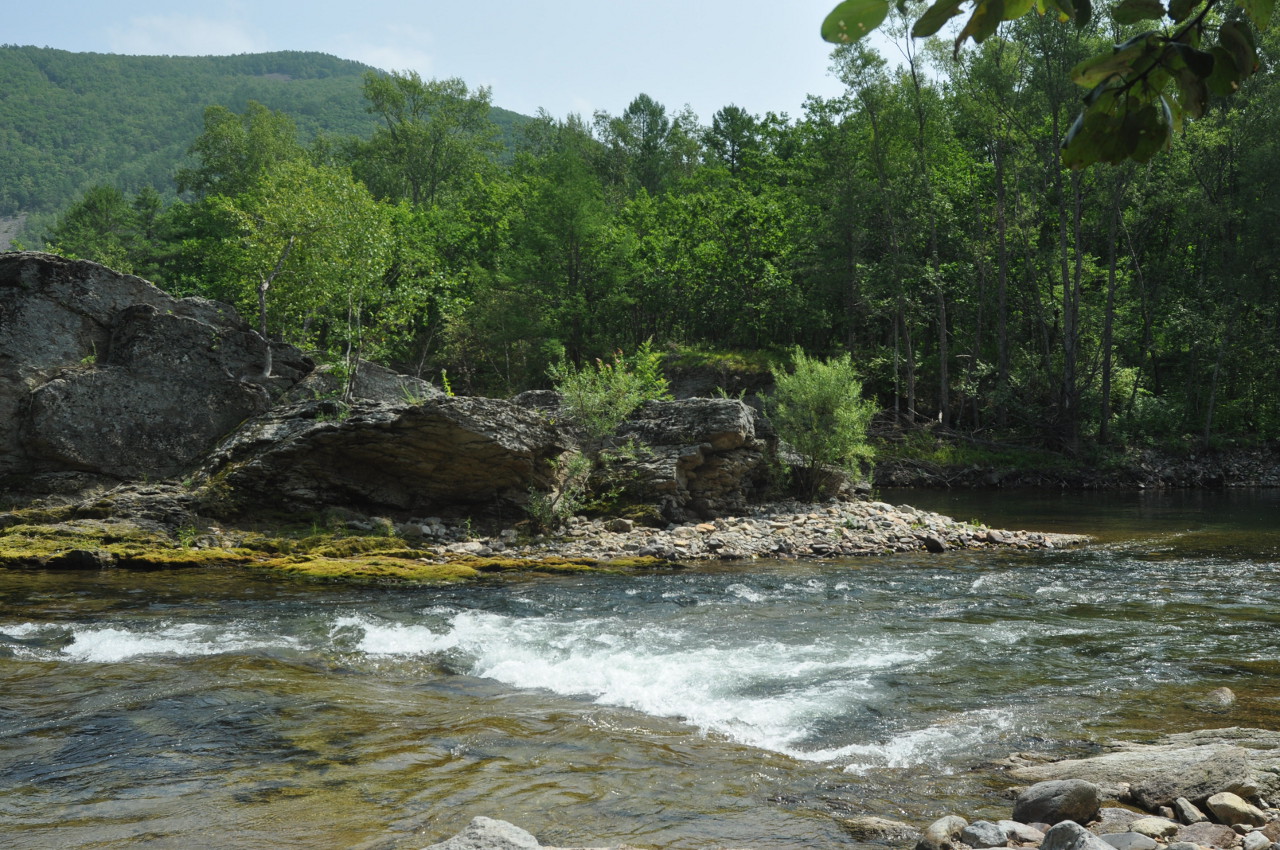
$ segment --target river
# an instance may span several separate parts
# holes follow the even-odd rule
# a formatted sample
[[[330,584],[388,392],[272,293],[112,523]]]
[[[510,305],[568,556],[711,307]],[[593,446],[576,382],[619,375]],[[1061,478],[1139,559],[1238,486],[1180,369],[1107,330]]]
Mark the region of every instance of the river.
[[[477,814],[511,820],[549,844],[785,848],[853,845],[831,814],[872,814],[921,824],[943,814],[1007,817],[1004,782],[984,765],[1013,751],[1088,752],[1104,739],[1228,725],[1275,725],[1280,706],[1280,491],[1116,494],[915,493],[880,496],[1001,527],[1095,534],[1098,543],[1071,551],[920,554],[830,562],[749,562],[619,576],[540,577],[452,588],[364,587],[270,581],[239,571],[0,572],[0,846],[7,848],[417,848],[452,835]],[[1223,685],[1240,697],[1226,708],[1204,698]]]

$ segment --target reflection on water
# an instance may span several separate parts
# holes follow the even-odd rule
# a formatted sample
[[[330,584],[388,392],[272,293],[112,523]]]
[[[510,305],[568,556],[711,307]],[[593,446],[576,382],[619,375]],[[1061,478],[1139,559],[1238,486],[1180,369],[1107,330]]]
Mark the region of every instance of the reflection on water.
[[[1280,708],[1277,494],[1009,495],[888,493],[883,497],[1001,526],[1094,533],[1103,541],[1084,550],[907,556],[833,563],[750,563],[632,576],[560,577],[450,589],[362,589],[265,581],[242,573],[0,573],[0,846],[20,848],[159,847],[350,847],[385,838],[395,847],[418,847],[452,833],[478,814],[513,820],[552,844],[795,847],[849,843],[828,814],[849,811],[922,821],[947,812],[1007,815],[998,777],[974,768],[1014,750],[1084,751],[1099,740],[1210,726],[1266,724]],[[1204,694],[1225,684],[1240,696],[1233,707],[1210,705]]]

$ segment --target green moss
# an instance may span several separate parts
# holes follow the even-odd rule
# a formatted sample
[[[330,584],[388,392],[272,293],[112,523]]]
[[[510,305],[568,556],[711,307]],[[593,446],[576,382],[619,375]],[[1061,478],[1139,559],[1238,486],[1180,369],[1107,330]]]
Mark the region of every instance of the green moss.
[[[786,362],[786,355],[764,350],[709,349],[693,346],[681,346],[668,356],[667,365],[670,368],[691,370],[704,368],[726,373],[753,374],[765,374],[771,372],[776,364]]]
[[[479,572],[471,566],[461,563],[437,563],[376,556],[349,558],[334,558],[319,556],[292,556],[258,562],[252,565],[254,569],[272,571],[306,578],[363,582],[405,582],[430,584],[458,582],[478,577]]]

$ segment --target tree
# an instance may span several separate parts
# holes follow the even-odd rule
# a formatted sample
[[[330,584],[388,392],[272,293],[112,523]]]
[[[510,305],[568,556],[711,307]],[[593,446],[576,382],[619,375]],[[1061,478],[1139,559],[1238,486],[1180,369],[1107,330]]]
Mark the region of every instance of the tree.
[[[794,448],[804,463],[799,471],[801,494],[812,500],[831,484],[833,467],[854,474],[861,474],[874,458],[874,452],[867,442],[867,429],[876,409],[874,403],[861,398],[861,383],[848,353],[825,361],[809,357],[797,348],[792,353],[792,371],[775,370],[775,391],[769,403],[768,414],[780,437]]]
[[[363,89],[368,111],[381,119],[384,126],[375,132],[359,162],[358,172],[379,198],[406,199],[413,204],[435,205],[446,191],[463,182],[474,171],[486,167],[500,146],[496,126],[489,120],[490,89],[482,87],[472,91],[458,78],[424,81],[416,72],[383,74],[367,72]]]
[[[1160,29],[1148,29],[1075,65],[1070,74],[1074,82],[1088,90],[1083,107],[1062,142],[1062,161],[1076,170],[1100,161],[1115,164],[1128,159],[1145,162],[1170,145],[1173,132],[1188,118],[1201,118],[1212,95],[1230,96],[1258,69],[1257,32],[1269,29],[1275,0],[1235,0],[1249,20],[1237,18],[1224,0],[1144,0],[1119,0],[1110,11],[1115,24],[1125,28],[1156,21]],[[955,40],[955,51],[970,37],[979,44],[995,34],[1001,22],[1021,18],[1033,10],[1084,27],[1093,16],[1090,0],[972,0],[972,13]],[[843,0],[822,23],[823,39],[839,44],[857,41],[879,27],[889,14],[890,0]],[[937,0],[916,18],[910,34],[916,38],[932,36],[962,11],[965,0]]]
[[[179,169],[175,179],[179,193],[189,192],[199,197],[218,194],[232,197],[248,190],[252,184],[278,164],[303,159],[305,150],[297,139],[297,131],[293,120],[282,112],[274,111],[255,101],[249,101],[244,113],[238,114],[222,106],[209,106],[204,113],[204,130],[187,151],[199,160],[199,167]]]

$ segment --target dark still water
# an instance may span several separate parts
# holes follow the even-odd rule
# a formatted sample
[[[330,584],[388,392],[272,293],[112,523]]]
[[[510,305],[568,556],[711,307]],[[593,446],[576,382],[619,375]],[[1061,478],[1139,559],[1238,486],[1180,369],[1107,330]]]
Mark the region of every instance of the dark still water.
[[[830,814],[865,813],[922,823],[940,814],[1007,816],[1001,781],[981,765],[1016,750],[1085,751],[1102,739],[1227,725],[1275,725],[1280,711],[1280,492],[1120,495],[885,493],[882,497],[1004,527],[1096,533],[1100,543],[1079,550],[902,556],[839,562],[746,563],[639,575],[534,579],[453,589],[365,588],[269,582],[238,572],[0,573],[0,848],[274,848],[423,847],[483,814],[516,822],[548,844],[783,848],[852,845]],[[1240,698],[1228,708],[1208,704],[1206,692],[1225,684]]]

